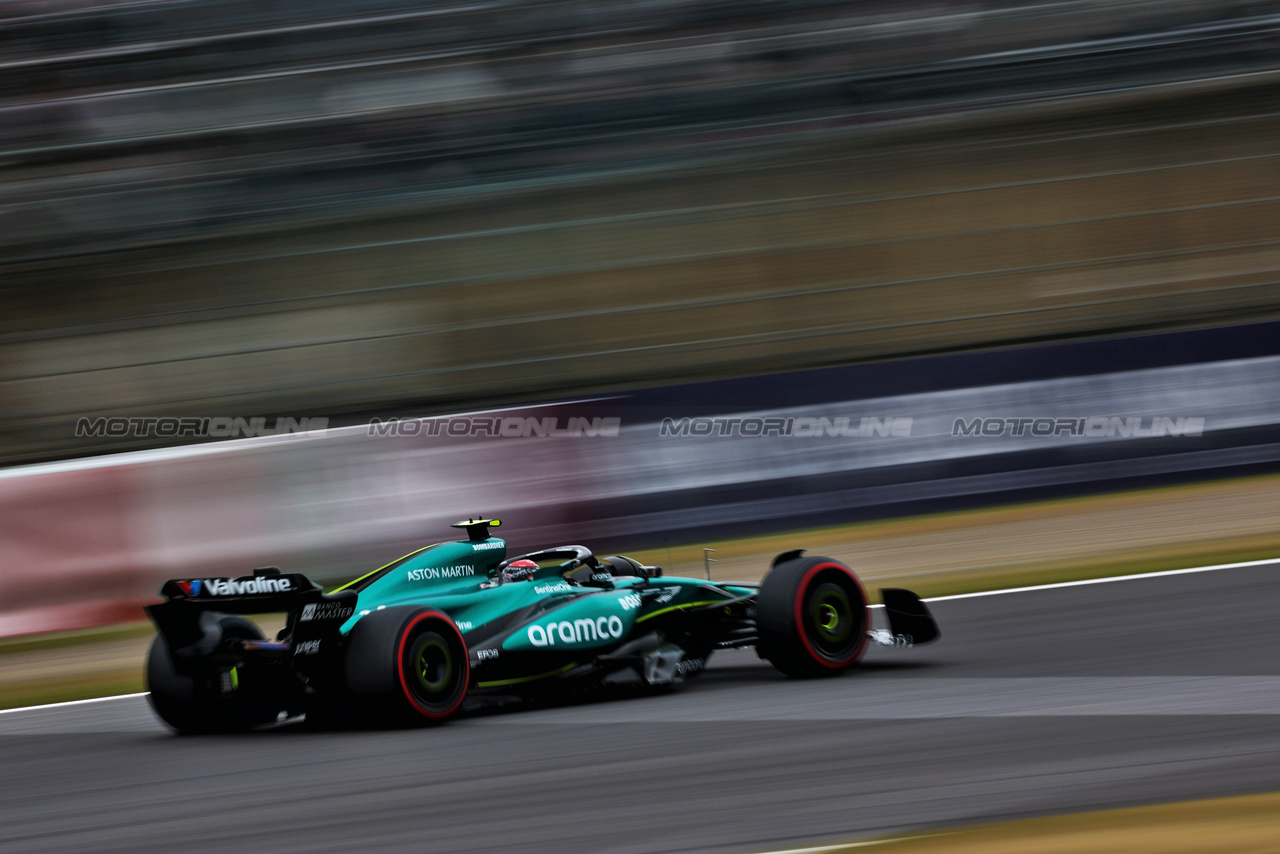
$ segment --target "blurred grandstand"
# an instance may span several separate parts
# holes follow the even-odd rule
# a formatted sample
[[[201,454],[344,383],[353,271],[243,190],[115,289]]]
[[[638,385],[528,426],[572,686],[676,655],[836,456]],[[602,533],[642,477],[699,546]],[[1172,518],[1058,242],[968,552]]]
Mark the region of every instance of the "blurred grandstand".
[[[73,435],[76,418],[109,415],[342,415],[429,410],[1036,339],[1254,318],[1276,311],[1280,176],[1275,157],[1279,3],[1193,0],[980,2],[504,2],[69,2],[9,2],[0,9],[0,278],[6,310],[0,329],[0,459],[16,463],[156,442],[94,443]]]

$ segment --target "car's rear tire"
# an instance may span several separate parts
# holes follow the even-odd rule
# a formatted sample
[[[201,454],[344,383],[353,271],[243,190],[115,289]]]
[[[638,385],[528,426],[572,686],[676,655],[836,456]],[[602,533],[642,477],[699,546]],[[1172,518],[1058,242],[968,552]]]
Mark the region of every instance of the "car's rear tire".
[[[412,606],[399,606],[373,612],[361,618],[349,634],[345,665],[346,683],[354,701],[364,706],[369,722],[388,724],[439,724],[456,713],[464,701],[470,681],[468,651],[459,629],[447,615],[435,609]]]
[[[870,618],[866,594],[855,574],[844,564],[827,557],[797,557],[776,565],[763,579],[757,603],[758,651],[786,676],[806,678],[837,674],[855,665],[865,651]]]
[[[155,713],[167,724],[181,734],[194,734],[243,731],[274,719],[275,711],[248,685],[241,685],[238,674],[233,670],[224,677],[223,671],[213,667],[200,667],[193,676],[177,672],[168,645],[161,635],[153,640],[148,658],[147,675],[148,699]],[[257,625],[242,617],[231,615],[218,616],[219,642],[227,637],[262,641],[263,636]],[[232,679],[232,689],[229,693],[223,690],[223,678]]]

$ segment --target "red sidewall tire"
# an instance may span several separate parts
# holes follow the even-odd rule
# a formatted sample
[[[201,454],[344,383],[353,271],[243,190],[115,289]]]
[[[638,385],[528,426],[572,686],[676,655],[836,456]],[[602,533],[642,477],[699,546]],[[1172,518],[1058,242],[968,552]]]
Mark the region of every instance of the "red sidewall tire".
[[[418,714],[430,721],[439,722],[453,715],[461,706],[465,698],[470,680],[469,658],[465,642],[458,627],[447,615],[435,610],[423,610],[413,615],[402,628],[398,638],[395,661],[397,678],[403,697]],[[449,674],[450,688],[440,702],[428,702],[416,684],[418,677],[412,668],[415,662],[411,660],[415,640],[431,635],[440,636],[449,647],[449,664],[459,672]]]
[[[868,641],[867,628],[870,624],[871,616],[865,591],[856,575],[847,566],[835,561],[825,560],[807,569],[799,584],[795,597],[793,615],[797,632],[807,651],[816,664],[835,671],[845,670],[858,662],[865,651]],[[818,650],[805,629],[805,621],[803,611],[807,595],[817,578],[829,571],[840,572],[851,582],[859,597],[862,614],[861,624],[855,627],[860,639],[848,654],[833,660]]]
[[[340,706],[347,706],[346,716],[356,723],[377,726],[395,726],[441,722],[456,712],[463,703],[470,681],[470,670],[466,645],[458,628],[448,615],[434,608],[404,605],[373,611],[360,618],[348,634],[343,665],[345,696],[333,700]],[[423,634],[433,634],[438,641],[437,652],[447,652],[454,669],[446,690],[433,691],[428,679],[420,685],[415,681],[420,673],[408,659],[415,654],[414,644]]]
[[[817,556],[790,560],[775,566],[763,580],[757,603],[758,650],[783,673],[793,677],[810,677],[837,674],[856,664],[866,650],[871,616],[865,591],[853,571],[843,564],[829,558]]]

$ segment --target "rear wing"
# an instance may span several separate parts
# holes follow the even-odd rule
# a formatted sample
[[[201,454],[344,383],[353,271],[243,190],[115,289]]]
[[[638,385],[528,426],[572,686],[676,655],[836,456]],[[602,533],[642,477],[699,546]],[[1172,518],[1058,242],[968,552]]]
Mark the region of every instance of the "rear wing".
[[[202,649],[202,642],[217,640],[210,637],[208,621],[202,618],[206,613],[247,614],[285,612],[289,615],[283,635],[291,637],[294,648],[306,640],[336,635],[340,626],[354,614],[358,593],[351,590],[326,595],[320,586],[301,574],[283,574],[274,567],[256,569],[252,575],[235,578],[172,579],[163,584],[159,592],[166,599],[164,603],[148,606],[145,610],[176,657],[210,652]]]

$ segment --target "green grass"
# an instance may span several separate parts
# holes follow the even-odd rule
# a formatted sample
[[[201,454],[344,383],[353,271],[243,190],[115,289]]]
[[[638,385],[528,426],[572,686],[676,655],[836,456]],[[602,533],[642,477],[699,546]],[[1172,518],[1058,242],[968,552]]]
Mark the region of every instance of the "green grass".
[[[124,669],[113,669],[95,673],[58,676],[42,679],[9,683],[0,685],[0,709],[5,709],[134,693],[144,691],[143,663],[140,659],[137,667]]]
[[[20,636],[9,638],[0,638],[0,665],[5,654],[48,650],[134,638],[149,637],[156,633],[154,628],[149,621],[139,621],[109,626]]]

